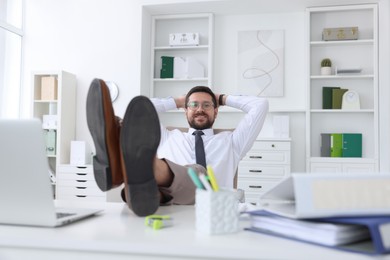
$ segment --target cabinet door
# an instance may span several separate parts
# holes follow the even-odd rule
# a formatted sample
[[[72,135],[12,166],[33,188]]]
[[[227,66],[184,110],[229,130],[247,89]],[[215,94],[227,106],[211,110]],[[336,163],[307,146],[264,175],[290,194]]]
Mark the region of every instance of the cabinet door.
[[[337,173],[342,172],[342,164],[340,163],[311,163],[310,173]]]

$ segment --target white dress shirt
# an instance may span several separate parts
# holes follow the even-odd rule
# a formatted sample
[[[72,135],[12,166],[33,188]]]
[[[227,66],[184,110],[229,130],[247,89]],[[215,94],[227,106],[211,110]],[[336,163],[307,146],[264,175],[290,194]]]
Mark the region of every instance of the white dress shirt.
[[[206,157],[206,163],[213,168],[219,186],[233,188],[233,181],[239,162],[251,148],[261,130],[268,111],[268,102],[266,99],[252,96],[236,96],[228,95],[226,99],[226,106],[228,106],[239,109],[246,113],[244,117],[237,126],[234,131],[225,131],[214,135],[213,129],[207,129],[201,130],[204,132],[203,139]],[[190,127],[188,132],[182,132],[177,129],[170,131],[161,125],[161,139],[157,154],[158,158],[165,158],[180,165],[196,164],[195,151],[195,136],[191,134],[196,130]],[[175,102],[173,98],[157,99],[159,98],[151,98],[158,112],[162,112],[177,109]]]

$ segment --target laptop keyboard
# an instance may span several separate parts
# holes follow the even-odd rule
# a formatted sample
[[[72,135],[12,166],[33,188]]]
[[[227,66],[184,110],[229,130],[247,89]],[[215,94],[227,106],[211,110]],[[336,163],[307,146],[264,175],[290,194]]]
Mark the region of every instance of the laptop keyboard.
[[[67,213],[57,212],[56,215],[57,215],[57,219],[58,219],[70,216],[75,215],[75,213]]]

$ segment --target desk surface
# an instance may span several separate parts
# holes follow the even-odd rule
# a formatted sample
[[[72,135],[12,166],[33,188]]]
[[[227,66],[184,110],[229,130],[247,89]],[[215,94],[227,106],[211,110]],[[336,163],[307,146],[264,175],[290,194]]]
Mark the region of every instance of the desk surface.
[[[49,259],[59,260],[74,257],[81,259],[129,259],[129,256],[134,256],[138,259],[174,259],[197,259],[201,258],[210,259],[220,258],[227,259],[371,259],[368,256],[340,251],[274,237],[242,230],[234,234],[209,236],[196,232],[194,224],[194,206],[170,206],[160,207],[157,214],[170,214],[174,219],[174,225],[160,230],[154,230],[144,225],[144,218],[135,216],[124,203],[104,203],[100,204],[89,204],[88,207],[97,207],[105,209],[101,214],[63,227],[52,228],[27,227],[4,225],[0,225],[0,259],[33,259]],[[240,222],[243,228],[249,225],[245,220]],[[61,206],[70,203],[55,202]],[[383,255],[383,259],[390,259],[389,257]]]

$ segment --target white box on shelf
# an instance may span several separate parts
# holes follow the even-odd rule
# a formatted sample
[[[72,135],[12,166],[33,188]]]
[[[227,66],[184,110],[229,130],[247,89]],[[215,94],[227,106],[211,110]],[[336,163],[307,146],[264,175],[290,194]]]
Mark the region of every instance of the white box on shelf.
[[[42,119],[43,117],[42,128],[47,129],[55,129],[57,128],[57,124],[58,116],[56,115],[44,115],[43,114]]]
[[[273,118],[273,125],[274,133],[274,137],[284,138],[288,138],[289,136],[289,116],[287,115],[275,115]]]
[[[203,67],[195,58],[191,57],[175,57],[174,60],[174,78],[178,79],[197,78],[202,78],[205,76],[204,73],[204,69]]]
[[[199,33],[173,33],[169,34],[169,45],[171,46],[194,45],[194,46],[199,45]]]
[[[70,158],[70,165],[79,166],[85,165],[90,163],[90,151],[88,147],[89,147],[85,141],[71,141]]]

